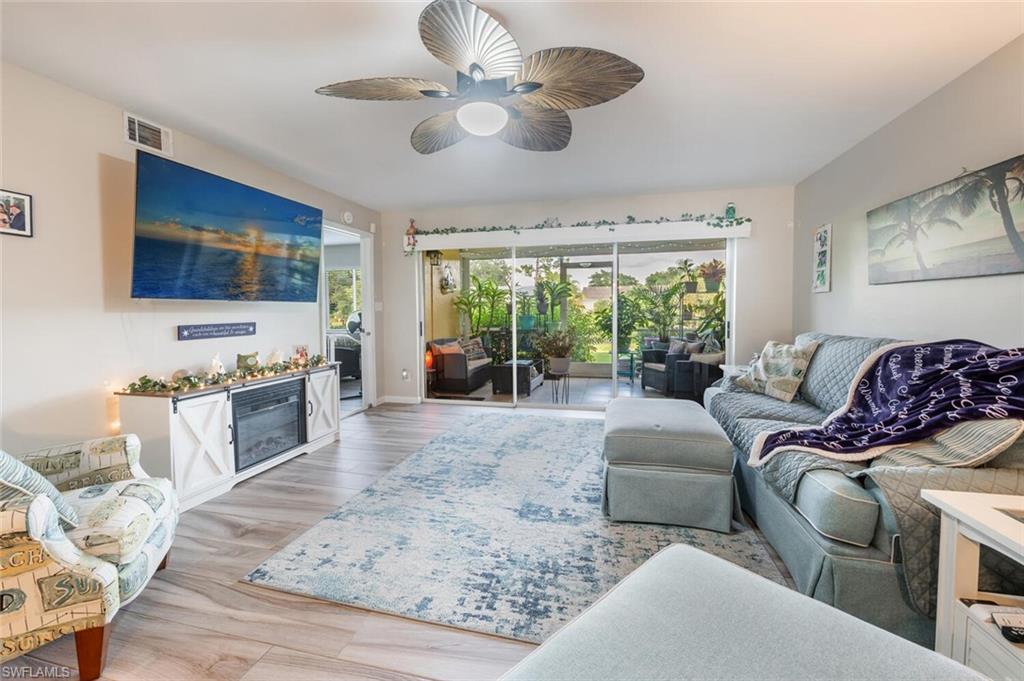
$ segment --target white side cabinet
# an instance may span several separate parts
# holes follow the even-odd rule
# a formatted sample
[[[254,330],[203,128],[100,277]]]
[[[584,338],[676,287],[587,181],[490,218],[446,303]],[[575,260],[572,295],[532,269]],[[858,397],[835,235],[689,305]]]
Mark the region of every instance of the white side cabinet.
[[[150,476],[169,478],[173,483],[184,511],[229,490],[238,482],[301,454],[312,451],[337,439],[340,415],[338,374],[335,366],[328,366],[289,376],[259,379],[184,394],[119,394],[121,432],[138,434],[142,444],[141,465]],[[260,386],[290,382],[302,380],[305,394],[305,442],[240,471],[236,471],[236,422],[232,397]]]
[[[317,440],[327,435],[337,432],[339,423],[339,403],[340,397],[338,375],[336,371],[324,371],[309,374],[306,378],[307,422],[307,440]]]

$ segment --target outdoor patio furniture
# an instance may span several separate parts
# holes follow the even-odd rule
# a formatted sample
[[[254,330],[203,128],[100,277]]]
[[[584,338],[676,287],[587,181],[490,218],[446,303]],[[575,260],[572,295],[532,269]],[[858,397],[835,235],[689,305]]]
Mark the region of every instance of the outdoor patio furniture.
[[[527,359],[515,360],[518,386],[517,391],[519,396],[528,396],[543,384],[544,378],[541,361],[532,361]],[[492,387],[492,394],[512,394],[512,369],[513,361],[509,360],[500,365],[491,365],[490,372]]]
[[[636,361],[637,353],[629,351],[619,353],[617,361],[617,377],[628,377],[631,384],[634,384],[637,371]]]
[[[339,374],[341,378],[352,378],[357,379],[361,378],[361,347],[335,347],[334,351],[335,355],[334,360],[340,363],[340,369]]]
[[[437,376],[433,387],[436,392],[456,392],[468,395],[486,384],[490,377],[491,358],[489,356],[481,359],[470,360],[460,349],[456,348],[454,352],[443,352],[441,346],[450,346],[458,343],[458,338],[444,338],[431,341],[429,348],[433,352]]]
[[[642,350],[641,385],[643,389],[652,389],[666,396],[674,396],[676,391],[676,364],[689,358],[686,353],[669,353],[665,350],[659,349]],[[687,395],[692,394],[692,384],[683,391]]]
[[[548,368],[545,375],[551,380],[552,392],[552,402],[569,404],[570,382],[570,375],[568,371],[562,372],[555,371]]]

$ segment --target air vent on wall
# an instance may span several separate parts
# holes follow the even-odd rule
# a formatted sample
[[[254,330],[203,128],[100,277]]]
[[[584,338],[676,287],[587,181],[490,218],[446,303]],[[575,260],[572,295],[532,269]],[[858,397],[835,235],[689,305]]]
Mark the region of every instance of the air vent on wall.
[[[166,156],[173,156],[173,148],[172,131],[158,124],[143,119],[126,111],[124,115],[124,125],[126,141],[141,148],[157,152]]]

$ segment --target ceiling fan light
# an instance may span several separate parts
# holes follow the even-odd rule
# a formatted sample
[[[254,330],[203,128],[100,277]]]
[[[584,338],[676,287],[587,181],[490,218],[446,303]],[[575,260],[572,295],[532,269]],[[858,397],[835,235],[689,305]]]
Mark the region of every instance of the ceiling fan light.
[[[459,124],[466,132],[478,136],[489,136],[494,135],[501,131],[507,123],[509,116],[507,111],[501,106],[493,102],[485,101],[475,101],[463,105],[456,111],[456,118]]]

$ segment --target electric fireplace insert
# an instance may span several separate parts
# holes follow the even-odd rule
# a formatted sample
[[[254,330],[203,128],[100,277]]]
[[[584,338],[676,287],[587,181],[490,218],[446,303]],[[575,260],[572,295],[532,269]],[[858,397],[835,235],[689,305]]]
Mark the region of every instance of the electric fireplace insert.
[[[306,442],[306,425],[304,380],[293,380],[238,392],[232,395],[233,409],[233,431],[235,454],[236,472],[249,468]]]

